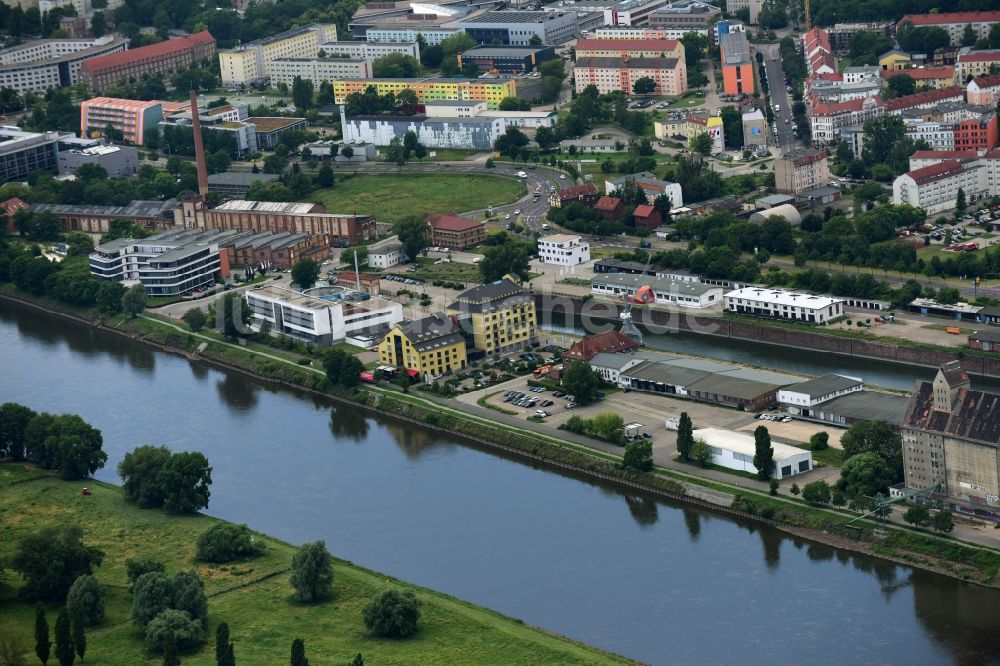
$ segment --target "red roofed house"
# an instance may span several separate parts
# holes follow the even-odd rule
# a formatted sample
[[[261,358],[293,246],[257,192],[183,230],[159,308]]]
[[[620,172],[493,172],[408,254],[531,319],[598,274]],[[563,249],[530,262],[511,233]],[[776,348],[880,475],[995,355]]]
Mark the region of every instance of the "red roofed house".
[[[950,86],[943,88],[914,94],[890,100],[886,104],[886,108],[889,113],[898,113],[904,110],[920,108],[931,108],[943,102],[963,102],[965,97],[965,89],[960,86]]]
[[[988,38],[992,24],[1000,22],[1000,11],[977,12],[959,12],[915,15],[907,15],[902,17],[897,25],[897,32],[904,24],[909,23],[914,27],[931,26],[939,27],[948,32],[951,44],[960,44],[962,40],[966,26],[971,26],[978,39],[984,39]]]
[[[836,60],[833,56],[829,35],[824,29],[814,28],[804,34],[802,38],[804,48],[803,53],[811,74],[832,74],[837,72]]]
[[[430,229],[430,241],[432,246],[445,247],[452,249],[463,249],[473,247],[482,243],[486,239],[485,222],[473,220],[452,214],[436,215],[430,214],[425,218]]]
[[[139,80],[145,75],[159,75],[167,77],[204,60],[210,60],[216,57],[216,41],[207,30],[192,35],[171,39],[151,45],[87,60],[82,64],[79,75],[80,80],[92,91],[100,92],[106,88],[131,79]]]
[[[639,347],[639,343],[615,330],[613,330],[602,334],[587,336],[574,343],[569,350],[562,355],[563,367],[566,368],[576,360],[588,362],[599,353],[620,353],[627,352]]]
[[[970,205],[990,195],[989,176],[989,168],[985,163],[977,162],[964,164],[953,159],[911,171],[896,178],[893,184],[893,203],[897,205],[906,204],[924,209],[929,216],[942,212],[954,209],[959,188],[963,190]]]
[[[621,214],[623,207],[623,202],[618,197],[602,196],[597,202],[594,208],[601,213],[602,217],[606,220],[610,220],[618,218]]]
[[[668,39],[605,39],[585,38],[577,41],[575,48],[576,58],[601,57],[630,58],[677,58],[684,61],[684,44],[678,40]]]
[[[966,87],[967,103],[974,105],[978,105],[995,107],[1000,97],[1000,73],[981,77],[969,81]]]
[[[19,233],[14,222],[14,217],[18,210],[27,208],[29,204],[16,197],[0,202],[0,211],[3,211],[5,222],[5,233],[12,235]]]
[[[946,161],[952,160],[960,162],[968,162],[978,160],[982,158],[979,151],[973,150],[920,150],[913,153],[910,158],[909,163],[911,171],[919,169]]]
[[[838,139],[843,129],[848,127],[861,126],[868,120],[885,113],[886,107],[880,96],[875,96],[834,103],[822,103],[816,102],[814,97],[810,97],[811,105],[808,114],[810,118],[813,142],[823,144]]]
[[[601,197],[599,190],[591,181],[582,185],[563,189],[551,194],[549,198],[549,204],[553,207],[560,207],[568,205],[572,203],[577,203],[589,207],[593,207]]]
[[[634,223],[635,227],[650,230],[658,228],[662,223],[662,217],[659,211],[653,205],[637,205],[633,214]]]
[[[337,274],[335,285],[355,289],[360,288],[361,292],[374,296],[380,295],[380,279],[378,275],[361,273],[355,273],[354,271]],[[352,261],[351,257],[347,256],[347,261]]]
[[[969,76],[976,77],[988,75],[992,67],[1000,65],[1000,49],[974,50],[970,47],[965,47],[959,50],[955,65],[956,77],[959,82],[966,81]]]
[[[888,80],[894,76],[901,75],[909,76],[918,85],[923,85],[933,89],[944,88],[954,85],[955,81],[955,67],[920,67],[901,70],[879,70],[882,78]]]

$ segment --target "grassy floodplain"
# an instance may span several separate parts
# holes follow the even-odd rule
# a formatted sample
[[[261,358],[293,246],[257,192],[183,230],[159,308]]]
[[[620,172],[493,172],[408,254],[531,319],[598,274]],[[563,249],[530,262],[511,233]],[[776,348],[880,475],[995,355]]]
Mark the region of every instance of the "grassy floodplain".
[[[55,524],[79,524],[84,530],[84,541],[105,551],[104,563],[94,572],[107,591],[106,617],[102,625],[88,630],[86,663],[116,666],[162,663],[162,656],[146,650],[140,629],[131,623],[125,560],[136,556],[154,556],[166,563],[168,574],[193,568],[204,580],[209,603],[210,637],[200,652],[181,658],[185,665],[214,666],[214,633],[217,622],[228,621],[239,664],[287,664],[292,638],[304,637],[310,662],[321,665],[347,664],[359,652],[372,664],[623,664],[631,662],[525,625],[515,620],[431,590],[417,588],[341,560],[335,560],[334,596],[323,604],[307,605],[292,601],[288,570],[295,547],[265,536],[266,554],[250,560],[220,566],[194,562],[196,537],[218,520],[204,515],[174,516],[158,510],[141,510],[126,502],[118,487],[90,480],[69,482],[22,463],[0,464],[0,558],[10,558],[20,537],[40,527]],[[408,640],[390,640],[370,637],[361,620],[362,608],[372,596],[389,584],[415,590],[423,605],[419,632]],[[33,664],[34,603],[18,600],[18,576],[8,569],[0,580],[0,629],[17,636]],[[49,629],[54,626],[59,605],[49,605]],[[83,486],[92,489],[90,497],[79,494]],[[327,544],[335,554],[336,543]]]
[[[310,199],[324,204],[328,211],[347,214],[373,214],[379,221],[393,222],[405,216],[432,213],[463,212],[511,203],[525,194],[526,189],[523,183],[504,177],[476,174],[448,173],[418,174],[350,175],[337,180],[334,188],[313,193]]]

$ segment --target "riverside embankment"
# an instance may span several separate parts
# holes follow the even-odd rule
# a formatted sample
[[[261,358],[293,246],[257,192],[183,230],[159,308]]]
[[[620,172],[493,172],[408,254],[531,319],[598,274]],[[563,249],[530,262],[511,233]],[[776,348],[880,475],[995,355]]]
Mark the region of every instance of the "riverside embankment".
[[[25,402],[38,408],[85,413],[112,412],[94,421],[105,433],[110,471],[139,433],[157,444],[205,450],[216,468],[212,514],[253,525],[294,543],[325,535],[334,553],[416,583],[442,590],[579,639],[650,662],[747,663],[740,646],[753,639],[755,626],[776,626],[793,617],[813,617],[816,607],[833,617],[853,616],[862,626],[837,627],[837,640],[820,647],[835,660],[914,658],[922,662],[949,663],[961,655],[1000,655],[973,624],[947,628],[942,611],[925,607],[926,599],[950,598],[971,608],[997,597],[955,581],[787,536],[765,525],[722,516],[590,479],[572,478],[463,445],[441,429],[359,414],[356,407],[331,407],[328,399],[261,384],[173,356],[158,355],[131,341],[110,337],[91,327],[52,324],[51,318],[5,308],[1,329],[7,381],[24,386]],[[809,659],[815,646],[778,636],[761,651],[760,658]],[[190,349],[185,333],[149,335],[141,323],[130,333],[177,351]],[[866,628],[892,612],[896,637],[873,636]],[[708,635],[722,624],[733,637],[732,647],[716,645]],[[827,634],[822,619],[812,635]],[[395,402],[416,398],[387,394]],[[787,592],[775,597],[775,584]]]

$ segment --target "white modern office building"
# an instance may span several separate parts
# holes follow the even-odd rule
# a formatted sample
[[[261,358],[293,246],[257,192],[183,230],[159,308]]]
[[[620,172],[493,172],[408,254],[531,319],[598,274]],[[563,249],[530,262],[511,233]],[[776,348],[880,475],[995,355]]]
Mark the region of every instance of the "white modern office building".
[[[149,296],[173,296],[187,294],[197,288],[213,284],[221,269],[219,240],[233,235],[232,232],[209,232],[169,231],[139,240],[124,238],[100,245],[89,256],[90,272],[97,277],[120,282],[128,286],[141,283]]]
[[[704,428],[693,431],[695,440],[702,440],[709,446],[712,453],[712,463],[728,468],[755,474],[759,472],[753,463],[756,451],[754,436],[746,433],[714,428]],[[779,480],[809,471],[813,468],[811,453],[812,452],[772,441],[771,446],[773,450],[773,466],[771,477]]]
[[[580,236],[561,234],[540,237],[537,243],[539,257],[543,263],[552,265],[567,266],[575,266],[590,261],[590,247],[588,242],[582,240]]]
[[[377,269],[386,269],[397,265],[403,262],[406,258],[402,245],[397,236],[393,235],[383,240],[369,246],[368,251],[367,260],[370,267]]]
[[[723,288],[717,285],[653,276],[624,273],[595,274],[591,281],[592,294],[608,296],[620,300],[626,296],[634,297],[638,289],[646,285],[650,286],[654,293],[655,302],[661,304],[671,304],[681,307],[701,309],[720,303],[723,298]]]
[[[514,45],[530,45],[532,37],[536,37],[545,45],[558,45],[574,39],[578,35],[577,11],[524,11],[502,10],[489,12],[456,20],[445,25],[445,27],[462,28],[476,42],[482,44],[496,43]]]
[[[778,391],[778,403],[789,408],[807,409],[838,397],[863,390],[863,380],[859,378],[830,373],[789,386]]]
[[[266,321],[273,332],[316,344],[327,345],[350,338],[368,337],[370,333],[388,329],[403,320],[402,304],[375,297],[364,300],[353,300],[343,298],[328,301],[322,298],[275,286],[267,286],[262,288],[245,290],[245,297],[253,317],[252,326],[258,329]]]
[[[844,299],[780,289],[750,286],[725,293],[725,310],[736,313],[809,323],[824,323],[844,315]]]
[[[365,35],[366,40],[370,43],[416,43],[418,36],[423,38],[428,46],[438,45],[445,39],[463,31],[459,28],[447,28],[436,26],[411,27],[391,25],[378,25],[367,28]]]

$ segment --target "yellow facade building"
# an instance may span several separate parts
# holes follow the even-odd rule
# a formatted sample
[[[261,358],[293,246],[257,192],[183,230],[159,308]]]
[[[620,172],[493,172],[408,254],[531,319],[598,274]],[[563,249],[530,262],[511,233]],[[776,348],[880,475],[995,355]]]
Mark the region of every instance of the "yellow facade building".
[[[448,308],[448,312],[470,321],[475,348],[491,355],[522,349],[537,342],[537,323],[534,296],[507,277],[496,282],[479,286],[462,293]]]
[[[364,93],[368,87],[374,86],[380,96],[391,92],[396,95],[403,90],[408,89],[415,91],[419,103],[435,101],[486,101],[488,109],[497,109],[504,98],[516,96],[516,82],[512,79],[504,80],[455,79],[445,78],[402,78],[398,79],[342,79],[333,81],[334,98],[335,104],[343,104],[349,94]]]
[[[879,56],[878,63],[882,70],[889,71],[908,69],[912,65],[912,60],[909,54],[903,52],[897,49],[893,49]]]
[[[337,40],[337,28],[335,24],[311,24],[269,37],[244,44],[230,50],[219,51],[220,72],[223,85],[248,85],[269,80],[270,74],[270,65],[274,60],[292,58],[317,58],[321,44]]]
[[[425,375],[436,376],[465,369],[467,364],[466,345],[465,340],[455,320],[451,317],[440,313],[418,320],[398,323],[389,331],[379,345],[379,360],[384,364],[413,370]]]

